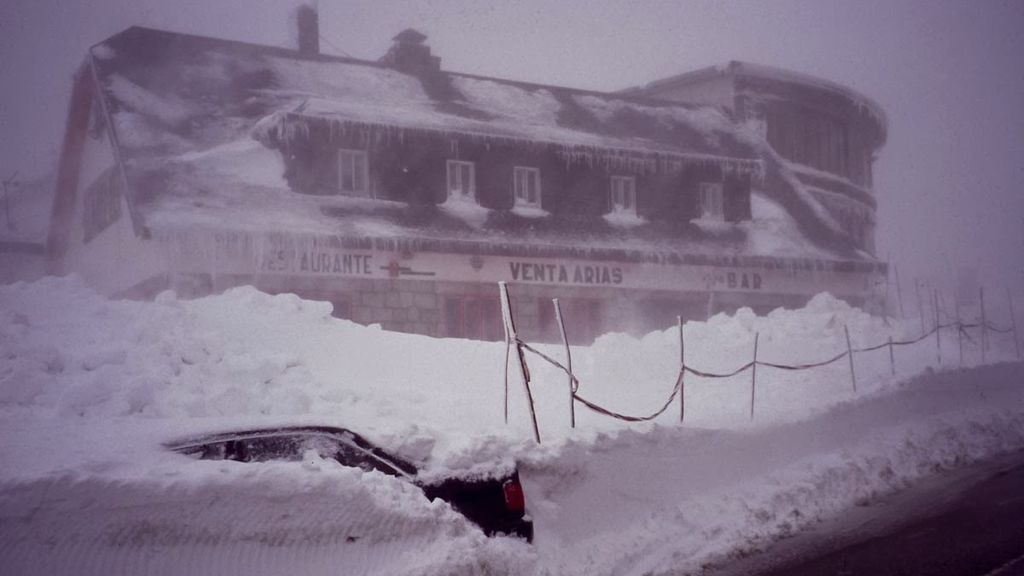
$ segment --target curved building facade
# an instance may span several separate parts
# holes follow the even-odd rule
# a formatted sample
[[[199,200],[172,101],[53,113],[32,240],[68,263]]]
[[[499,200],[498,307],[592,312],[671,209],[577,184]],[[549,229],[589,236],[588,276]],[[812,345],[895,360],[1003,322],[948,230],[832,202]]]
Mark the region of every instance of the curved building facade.
[[[656,81],[628,92],[671,101],[712,105],[728,109],[741,121],[761,133],[806,189],[816,197],[861,249],[870,254],[875,254],[876,199],[873,184],[873,164],[887,137],[887,118],[882,108],[870,98],[844,86],[820,78],[771,67],[734,61],[726,65],[710,67]]]

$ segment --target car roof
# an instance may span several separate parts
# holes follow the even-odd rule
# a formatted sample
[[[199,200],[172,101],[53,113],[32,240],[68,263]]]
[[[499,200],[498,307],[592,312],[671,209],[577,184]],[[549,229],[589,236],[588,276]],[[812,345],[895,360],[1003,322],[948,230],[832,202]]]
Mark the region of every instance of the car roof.
[[[353,431],[341,427],[325,426],[288,426],[278,427],[234,430],[201,435],[165,443],[165,447],[177,451],[186,451],[191,448],[198,448],[208,444],[238,440],[247,440],[263,438],[300,437],[312,437],[319,436],[350,443],[374,456],[383,460],[398,470],[412,477],[418,473],[418,469],[415,465],[380,448]]]

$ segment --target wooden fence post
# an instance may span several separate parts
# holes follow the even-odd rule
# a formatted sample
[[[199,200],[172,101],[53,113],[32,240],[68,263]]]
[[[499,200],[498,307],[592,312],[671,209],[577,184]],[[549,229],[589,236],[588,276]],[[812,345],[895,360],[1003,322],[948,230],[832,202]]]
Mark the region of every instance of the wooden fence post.
[[[541,444],[541,439],[534,404],[530,387],[530,376],[523,351],[517,336],[511,304],[506,282],[499,282],[503,318],[505,322],[506,337],[515,344],[521,378],[525,389],[536,443]]]
[[[756,377],[757,363],[758,349],[759,333],[755,333],[754,352],[754,358],[752,366],[751,391],[751,401],[750,418],[753,419],[754,413],[755,392],[756,386]]]
[[[575,393],[572,368],[571,352],[560,308],[559,299],[556,298],[552,300],[554,308],[556,320],[558,324],[562,340],[565,348],[568,376],[569,396],[570,418],[571,428],[575,428],[576,423],[575,416]]]
[[[855,373],[854,369],[853,354],[851,342],[847,326],[845,324],[844,329],[848,351],[848,356],[850,368],[852,385],[855,393],[857,392]]]
[[[508,425],[509,405],[509,388],[508,373],[510,356],[511,340],[509,337],[507,326],[505,328],[505,338],[506,342],[505,357],[504,380],[504,423]],[[504,313],[503,315],[503,323],[504,321]]]
[[[683,423],[685,418],[685,354],[684,333],[683,322],[681,316],[677,316],[679,334],[680,352],[680,388],[679,392],[680,398],[680,423]]]

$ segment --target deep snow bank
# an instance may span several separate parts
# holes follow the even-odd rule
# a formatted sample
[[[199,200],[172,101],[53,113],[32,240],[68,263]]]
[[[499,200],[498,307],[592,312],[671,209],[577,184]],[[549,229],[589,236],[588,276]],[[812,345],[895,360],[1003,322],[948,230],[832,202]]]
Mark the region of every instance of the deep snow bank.
[[[184,302],[167,293],[153,302],[108,301],[72,278],[0,287],[0,514],[6,531],[0,531],[0,554],[47,572],[58,571],[60,559],[91,558],[90,572],[175,572],[169,558],[191,557],[197,566],[226,566],[216,549],[260,559],[243,564],[252,573],[274,573],[299,562],[311,573],[328,572],[342,561],[350,573],[628,573],[688,568],[781,534],[882,491],[895,489],[930,470],[1024,446],[1021,364],[932,374],[904,385],[901,381],[939,362],[934,339],[897,350],[893,377],[887,349],[856,356],[857,392],[853,391],[846,361],[806,373],[759,369],[755,419],[749,419],[750,374],[714,381],[687,377],[685,427],[671,409],[654,424],[630,426],[577,408],[579,428],[570,431],[565,375],[530,357],[544,446],[534,446],[521,386],[511,372],[510,424],[503,424],[505,344],[436,339],[387,332],[331,318],[329,305],[242,288],[214,297]],[[487,539],[441,503],[430,503],[400,482],[318,461],[262,466],[192,461],[160,449],[161,442],[195,432],[281,423],[318,423],[348,426],[422,464],[429,475],[520,460],[538,536],[533,548],[508,539]],[[748,310],[685,325],[687,363],[705,370],[728,371],[749,361],[756,332],[761,360],[809,363],[845,350],[845,326],[857,347],[917,336],[919,322],[884,322],[822,294],[803,309],[757,317]],[[603,335],[593,346],[572,350],[585,397],[622,413],[647,413],[665,401],[678,371],[678,333],[672,329],[637,338],[616,334]],[[941,334],[943,370],[960,364],[955,334]],[[1013,360],[1013,342],[995,334],[988,360]],[[981,361],[976,337],[965,344],[965,366]],[[41,545],[59,551],[50,566],[35,565]],[[560,346],[540,346],[544,352],[561,359]]]

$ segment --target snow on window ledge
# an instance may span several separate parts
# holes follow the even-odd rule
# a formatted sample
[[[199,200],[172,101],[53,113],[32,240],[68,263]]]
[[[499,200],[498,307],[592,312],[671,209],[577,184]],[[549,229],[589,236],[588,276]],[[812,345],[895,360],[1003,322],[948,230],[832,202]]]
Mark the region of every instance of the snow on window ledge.
[[[513,206],[511,212],[516,215],[527,218],[538,218],[550,216],[549,212],[537,206],[523,205],[521,204]]]
[[[603,215],[604,220],[608,223],[614,226],[626,228],[647,224],[647,220],[632,211],[622,210],[616,210]]]
[[[475,228],[481,228],[487,219],[490,212],[490,210],[478,204],[475,199],[470,197],[457,195],[449,195],[446,201],[437,207],[449,215],[462,221]]]
[[[699,218],[693,219],[690,222],[698,227],[702,230],[709,232],[720,232],[727,231],[735,227],[733,224],[724,220],[714,218],[703,217]]]

